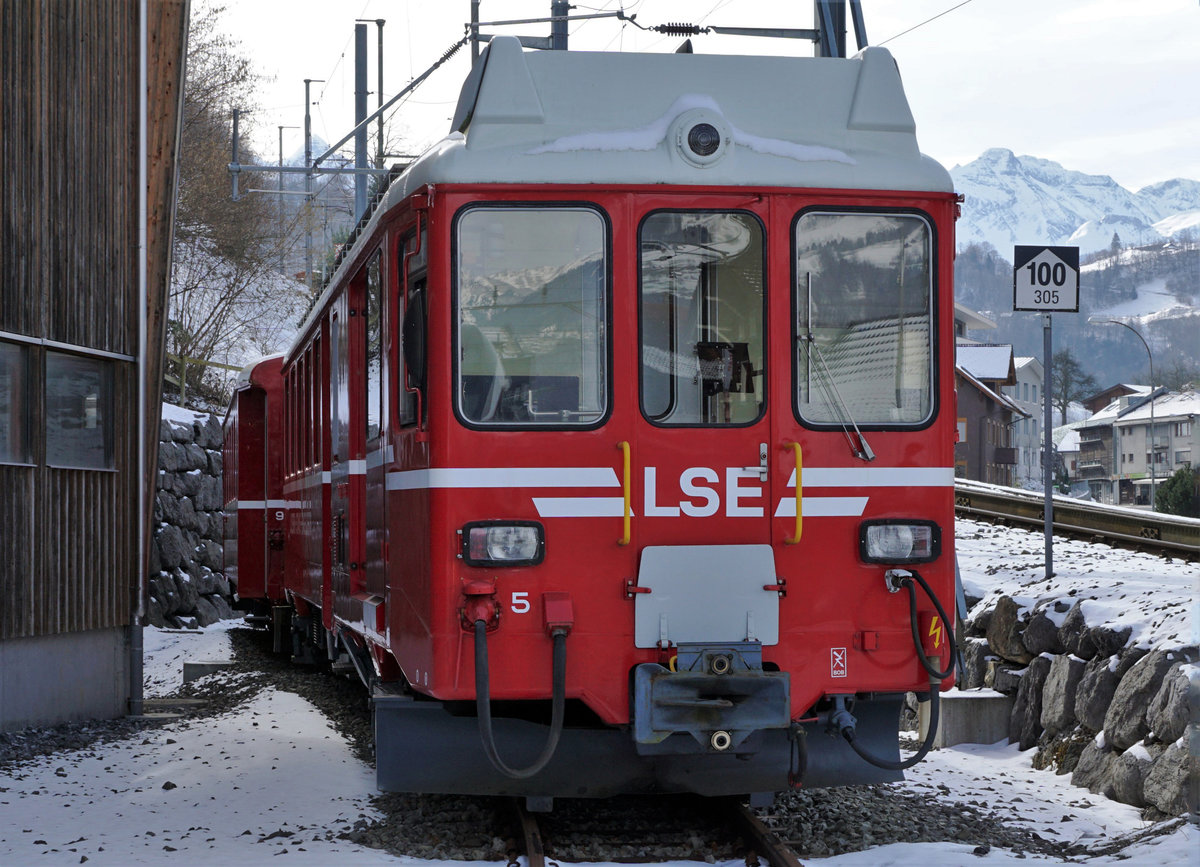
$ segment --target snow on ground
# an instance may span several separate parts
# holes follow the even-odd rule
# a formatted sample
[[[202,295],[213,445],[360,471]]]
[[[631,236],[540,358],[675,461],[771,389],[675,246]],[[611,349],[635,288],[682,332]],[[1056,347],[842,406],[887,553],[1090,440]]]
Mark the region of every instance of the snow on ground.
[[[292,694],[270,690],[233,712],[210,719],[174,722],[127,740],[33,760],[0,777],[0,865],[149,864],[432,864],[409,858],[397,858],[336,838],[362,816],[372,817],[373,769],[354,758],[347,744],[312,705]],[[969,592],[980,597],[1006,592],[1024,606],[1049,596],[1083,600],[1089,624],[1103,617],[1134,630],[1133,640],[1146,647],[1195,641],[1187,617],[1200,566],[1056,539],[1054,578],[1046,582],[1040,534],[963,520],[956,533],[963,578]],[[1069,777],[1031,768],[1032,753],[998,745],[966,745],[934,751],[899,785],[950,805],[959,801],[993,809],[1049,839],[1100,846],[1150,830],[1136,810],[1070,786]],[[182,662],[217,660],[229,653],[228,622],[200,631],[145,630],[146,697],[167,695],[180,685]],[[994,849],[983,856],[973,854],[974,845],[950,842],[889,845],[829,858],[804,858],[805,863],[842,867],[1013,865],[1055,860]],[[1118,853],[1088,858],[1087,864],[1200,865],[1200,829],[1186,823],[1169,834],[1136,841]],[[694,867],[695,862],[673,862],[671,867]]]
[[[1128,627],[1133,631],[1127,646],[1170,648],[1196,643],[1188,607],[1200,582],[1200,567],[1195,563],[1055,537],[1053,552],[1054,577],[1046,579],[1044,537],[1040,531],[1017,530],[980,522],[959,520],[955,536],[965,593],[983,599],[977,607],[991,607],[1001,594],[1009,595],[1024,612],[1043,600],[1061,600],[1069,604],[1079,601],[1088,625],[1105,625],[1118,629]],[[1048,606],[1045,613],[1060,623],[1066,614]]]
[[[1191,308],[1181,304],[1176,296],[1167,290],[1165,278],[1156,278],[1136,287],[1134,298],[1101,310],[1094,311],[1091,316],[1095,318],[1140,318],[1168,312],[1188,312]]]

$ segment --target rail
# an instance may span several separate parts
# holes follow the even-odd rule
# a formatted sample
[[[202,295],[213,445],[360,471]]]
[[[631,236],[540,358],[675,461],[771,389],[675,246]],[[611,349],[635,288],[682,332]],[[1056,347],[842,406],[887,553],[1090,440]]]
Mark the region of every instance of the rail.
[[[1200,520],[1129,508],[1086,502],[1063,496],[1055,496],[1053,500],[1053,527],[1056,532],[1088,536],[1168,552],[1179,552],[1193,557],[1200,556]],[[1044,526],[1044,494],[963,480],[957,480],[955,487],[956,513],[995,519],[1006,519],[1016,523],[1039,527]]]

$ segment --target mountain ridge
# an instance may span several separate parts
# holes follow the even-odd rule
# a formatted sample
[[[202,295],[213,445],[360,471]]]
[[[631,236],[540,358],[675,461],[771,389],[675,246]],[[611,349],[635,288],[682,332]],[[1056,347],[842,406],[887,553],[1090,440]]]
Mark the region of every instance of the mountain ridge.
[[[957,191],[965,197],[956,233],[959,249],[971,243],[986,242],[1008,257],[1014,244],[1044,244],[1078,246],[1084,256],[1110,247],[1115,232],[1126,245],[1160,242],[1181,232],[1200,229],[1200,181],[1180,177],[1148,185],[1135,192],[1124,188],[1108,175],[1094,175],[1069,169],[1052,160],[1026,155],[1019,156],[1007,148],[990,148],[974,161],[949,170]]]

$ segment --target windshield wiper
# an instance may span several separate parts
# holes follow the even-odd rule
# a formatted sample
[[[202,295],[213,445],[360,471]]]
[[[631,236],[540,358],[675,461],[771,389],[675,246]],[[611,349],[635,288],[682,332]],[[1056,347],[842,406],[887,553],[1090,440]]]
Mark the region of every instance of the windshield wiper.
[[[875,460],[876,456],[858,427],[848,407],[838,391],[836,383],[827,366],[820,348],[817,344],[812,329],[812,309],[811,300],[812,278],[811,272],[806,272],[807,302],[807,318],[806,333],[801,339],[807,344],[808,350],[806,354],[806,377],[811,396],[811,359],[815,350],[819,367],[817,380],[828,404],[839,407],[844,416],[839,421],[853,456],[868,462]],[[857,447],[850,433],[851,426],[858,441]],[[850,427],[845,423],[848,419]]]

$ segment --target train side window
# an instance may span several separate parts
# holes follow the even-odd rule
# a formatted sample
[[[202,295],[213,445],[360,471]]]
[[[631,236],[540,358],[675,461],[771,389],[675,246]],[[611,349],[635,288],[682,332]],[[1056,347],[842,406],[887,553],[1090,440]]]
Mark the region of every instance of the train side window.
[[[455,376],[456,412],[465,423],[502,427],[593,427],[602,421],[608,410],[608,292],[606,220],[597,210],[584,206],[474,205],[458,213],[455,236],[456,292]]]
[[[397,296],[399,360],[401,374],[397,378],[397,421],[403,427],[417,423],[417,393],[424,390],[425,378],[425,344],[426,326],[425,322],[426,250],[427,238],[424,230],[419,243],[415,233],[408,234],[399,242],[398,259],[401,273]],[[407,284],[407,300],[404,294]]]
[[[647,215],[640,229],[640,266],[641,402],[644,415],[653,423],[668,426],[752,425],[761,416],[765,406],[765,322],[764,231],[755,215],[736,212],[661,212]]]
[[[381,431],[382,411],[382,283],[380,270],[381,255],[377,253],[367,265],[366,286],[367,319],[366,324],[365,357],[366,382],[365,419],[366,439],[369,441],[378,437]]]
[[[815,426],[831,425],[918,426],[929,423],[933,412],[933,232],[927,219],[916,213],[806,211],[797,218],[794,230],[794,292],[793,296],[795,408],[801,420]]]

